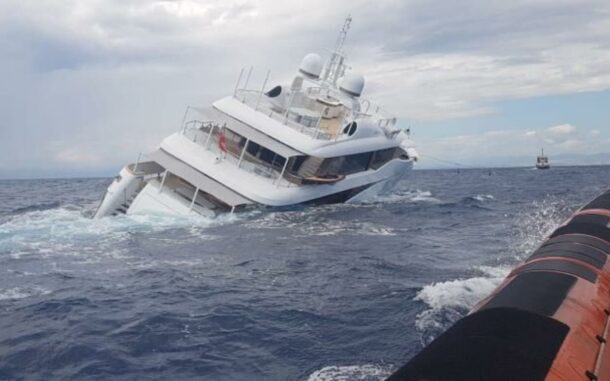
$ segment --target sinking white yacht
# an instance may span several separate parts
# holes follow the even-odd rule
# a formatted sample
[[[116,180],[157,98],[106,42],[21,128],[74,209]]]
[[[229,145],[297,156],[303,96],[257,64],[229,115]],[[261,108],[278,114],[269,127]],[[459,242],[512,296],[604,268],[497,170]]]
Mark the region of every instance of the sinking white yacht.
[[[395,118],[361,96],[365,83],[363,76],[347,71],[343,46],[351,20],[347,18],[334,49],[325,65],[318,54],[306,54],[291,82],[267,88],[269,73],[259,90],[247,88],[252,69],[248,71],[242,85],[243,69],[232,95],[215,101],[208,109],[188,107],[180,130],[164,139],[156,150],[122,169],[109,187],[95,215],[99,217],[121,214],[166,213],[182,215],[194,213],[213,214],[224,211],[232,211],[252,205],[277,207],[306,203],[334,203],[347,201],[364,191],[376,192],[389,189],[409,172],[418,156],[408,132],[397,128]]]

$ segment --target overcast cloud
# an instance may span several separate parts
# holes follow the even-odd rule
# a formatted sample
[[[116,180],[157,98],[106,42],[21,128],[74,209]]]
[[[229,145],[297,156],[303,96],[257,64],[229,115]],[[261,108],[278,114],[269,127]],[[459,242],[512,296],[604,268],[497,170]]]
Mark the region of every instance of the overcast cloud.
[[[197,1],[91,0],[87,1],[5,0],[0,2],[0,177],[109,174],[153,147],[165,136],[177,129],[186,105],[202,105],[231,92],[241,67],[255,65],[254,82],[260,81],[269,67],[274,81],[285,80],[308,51],[323,52],[332,45],[345,16],[350,12],[354,19],[346,47],[352,67],[367,77],[366,95],[401,117],[403,126],[412,125],[422,154],[483,164],[491,156],[534,155],[542,144],[558,154],[610,152],[610,129],[605,118],[581,115],[538,125],[517,112],[503,109],[505,102],[591,93],[599,106],[610,110],[610,3],[606,1],[359,1]],[[552,106],[541,105],[540,113],[554,113]]]

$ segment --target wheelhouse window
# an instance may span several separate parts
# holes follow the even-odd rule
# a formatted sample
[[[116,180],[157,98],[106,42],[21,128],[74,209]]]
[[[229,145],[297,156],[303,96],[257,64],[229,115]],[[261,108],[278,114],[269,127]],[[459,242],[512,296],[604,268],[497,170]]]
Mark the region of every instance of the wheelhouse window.
[[[305,156],[292,157],[288,169],[289,174],[297,178],[306,178],[316,177],[325,178],[350,175],[371,169],[376,170],[395,158],[399,158],[409,159],[404,151],[397,147],[386,149],[338,157],[328,158],[320,158]]]
[[[372,153],[372,152],[362,153],[340,157],[325,159],[320,168],[320,174],[325,176],[338,175],[348,175],[364,171],[368,169]]]
[[[381,150],[374,152],[370,167],[375,170],[378,169],[385,164],[394,158],[397,150],[401,150],[397,148],[390,148],[388,149]]]

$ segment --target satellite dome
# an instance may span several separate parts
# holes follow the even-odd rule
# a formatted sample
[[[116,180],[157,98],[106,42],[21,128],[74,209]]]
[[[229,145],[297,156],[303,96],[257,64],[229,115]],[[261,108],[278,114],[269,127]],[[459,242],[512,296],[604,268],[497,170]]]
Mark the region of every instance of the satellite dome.
[[[364,76],[357,74],[353,73],[351,74],[347,74],[343,79],[340,86],[340,89],[350,95],[355,97],[359,97],[361,95],[364,88],[365,82]]]
[[[304,74],[311,77],[315,78],[319,78],[323,67],[323,63],[322,59],[319,55],[314,53],[310,53],[305,56],[302,61],[299,67],[299,71]]]

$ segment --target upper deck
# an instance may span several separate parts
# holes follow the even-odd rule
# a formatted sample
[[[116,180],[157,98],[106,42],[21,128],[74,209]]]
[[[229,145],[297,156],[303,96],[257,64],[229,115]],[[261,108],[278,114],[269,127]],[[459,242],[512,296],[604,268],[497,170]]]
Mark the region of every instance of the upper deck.
[[[266,115],[270,118],[312,139],[326,141],[335,141],[342,137],[344,128],[349,122],[367,119],[381,131],[390,135],[395,130],[396,118],[390,116],[377,105],[366,99],[351,99],[345,96],[335,89],[325,86],[312,86],[302,87],[302,79],[297,77],[291,86],[276,86],[266,92],[244,88],[236,90],[233,97],[254,110]]]

